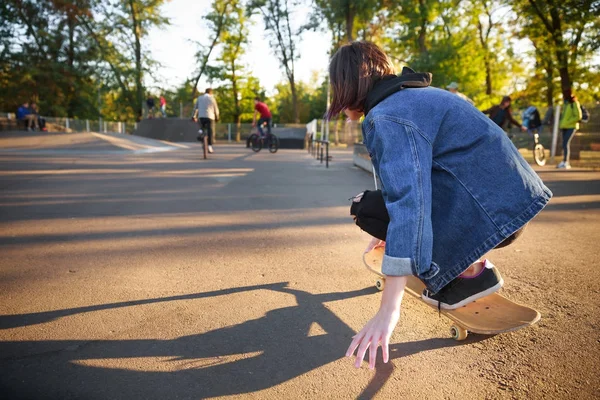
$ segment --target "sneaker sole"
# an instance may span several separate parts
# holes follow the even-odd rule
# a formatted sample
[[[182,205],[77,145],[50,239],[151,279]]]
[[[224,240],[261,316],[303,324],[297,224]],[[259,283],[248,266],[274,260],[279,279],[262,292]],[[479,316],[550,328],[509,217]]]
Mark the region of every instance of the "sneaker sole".
[[[490,295],[498,291],[503,285],[504,281],[501,279],[498,284],[482,292],[480,292],[465,299],[460,302],[453,305],[449,305],[442,303],[440,304],[440,308],[444,310],[452,310],[457,309],[477,300]],[[438,307],[438,301],[428,298],[421,296],[421,297],[424,302],[434,307]]]

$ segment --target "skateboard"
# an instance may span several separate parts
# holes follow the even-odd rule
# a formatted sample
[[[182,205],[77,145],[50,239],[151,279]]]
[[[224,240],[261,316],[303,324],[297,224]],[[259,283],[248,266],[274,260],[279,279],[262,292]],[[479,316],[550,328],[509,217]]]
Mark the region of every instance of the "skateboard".
[[[504,297],[497,292],[454,310],[439,310],[440,314],[445,316],[453,322],[450,331],[452,338],[459,341],[467,338],[469,332],[479,334],[492,335],[514,331],[527,327],[536,323],[541,317],[539,312],[526,306],[518,304]],[[370,271],[378,276],[376,283],[377,289],[383,290],[385,283],[385,276],[381,272],[381,265],[385,250],[384,245],[379,245],[363,255],[363,262]],[[409,276],[405,291],[421,300],[421,294],[425,286],[416,276]],[[435,306],[425,303],[436,310]]]

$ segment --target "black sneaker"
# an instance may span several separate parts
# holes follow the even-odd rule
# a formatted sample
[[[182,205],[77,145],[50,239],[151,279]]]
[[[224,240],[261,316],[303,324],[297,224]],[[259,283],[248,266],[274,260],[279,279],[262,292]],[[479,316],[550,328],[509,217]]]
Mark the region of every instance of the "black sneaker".
[[[435,294],[424,288],[422,295],[422,299],[427,303],[442,309],[456,309],[476,300],[489,295],[499,290],[503,285],[503,280],[499,273],[492,263],[484,259],[483,264],[484,267],[479,275],[467,278],[463,277],[459,277],[452,281]]]

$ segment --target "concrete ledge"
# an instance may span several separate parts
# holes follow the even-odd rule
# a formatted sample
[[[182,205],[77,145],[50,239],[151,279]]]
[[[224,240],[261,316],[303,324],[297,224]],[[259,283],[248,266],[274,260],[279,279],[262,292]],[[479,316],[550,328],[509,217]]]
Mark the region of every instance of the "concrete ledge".
[[[370,173],[373,173],[372,165],[369,154],[364,144],[357,144],[354,144],[353,159],[354,165]]]
[[[132,134],[134,135],[157,140],[162,140],[172,142],[196,142],[199,128],[198,124],[190,119],[172,118],[158,118],[154,119],[146,119],[139,122],[138,127]]]
[[[196,142],[197,140],[199,125],[190,119],[174,118],[158,118],[142,120],[138,125],[138,127],[133,133],[133,135],[157,140],[172,142]],[[303,126],[299,127],[292,127],[272,128],[272,132],[277,135],[280,141],[280,148],[287,149],[303,149],[305,145],[305,138],[306,128]],[[218,134],[216,140],[222,140],[222,133],[221,129],[224,124],[218,124],[217,129]],[[241,139],[245,142],[250,130],[243,135]]]

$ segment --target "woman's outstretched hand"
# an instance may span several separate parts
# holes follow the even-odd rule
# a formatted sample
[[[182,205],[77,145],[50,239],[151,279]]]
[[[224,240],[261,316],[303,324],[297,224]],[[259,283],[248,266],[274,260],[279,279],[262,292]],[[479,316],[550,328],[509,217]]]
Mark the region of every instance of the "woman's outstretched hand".
[[[369,367],[374,370],[376,359],[377,349],[381,344],[383,356],[383,360],[386,364],[389,360],[389,340],[393,331],[396,326],[400,316],[400,307],[407,280],[407,277],[398,277],[388,276],[386,280],[380,308],[376,315],[370,320],[360,332],[355,335],[345,355],[349,357],[358,349],[355,361],[355,367],[360,368],[362,362],[366,354],[369,349]]]

